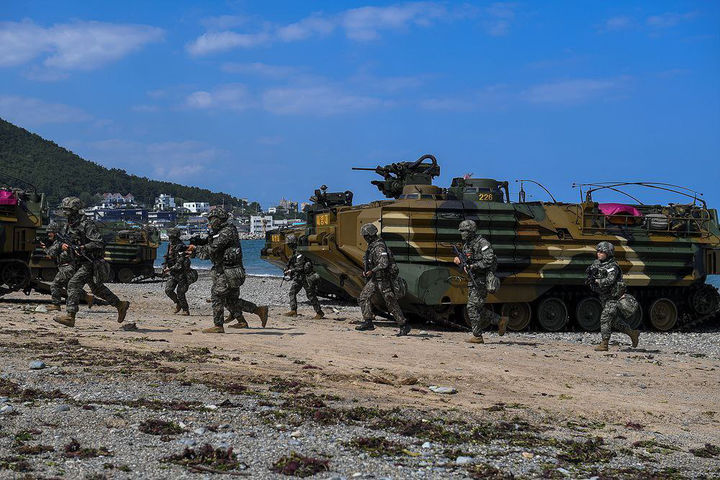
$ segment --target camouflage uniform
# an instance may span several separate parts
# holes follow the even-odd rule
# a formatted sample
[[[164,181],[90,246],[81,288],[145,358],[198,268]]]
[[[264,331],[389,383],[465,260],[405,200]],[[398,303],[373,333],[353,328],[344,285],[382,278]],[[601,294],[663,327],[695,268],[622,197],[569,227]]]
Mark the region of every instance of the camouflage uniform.
[[[219,209],[215,209],[209,216],[209,220],[217,218],[216,228],[212,228],[210,237],[204,240],[202,245],[198,245],[193,253],[201,258],[211,260],[213,266],[211,270],[212,285],[211,290],[211,300],[213,312],[213,321],[218,333],[222,332],[224,321],[224,308],[228,309],[232,317],[242,318],[242,311],[257,314],[266,321],[267,307],[259,307],[253,303],[239,298],[239,287],[231,287],[225,274],[224,270],[226,266],[226,253],[230,250],[240,251],[239,267],[242,267],[242,261],[239,235],[235,226],[227,221],[227,214]]]
[[[291,247],[293,251],[293,255],[289,258],[285,272],[292,280],[288,296],[289,296],[290,311],[287,316],[292,316],[297,313],[297,294],[304,288],[308,299],[313,307],[318,317],[322,317],[324,315],[316,294],[317,284],[314,278],[315,274],[312,262],[305,256],[296,251],[297,244],[293,237],[288,239],[288,243]]]
[[[190,259],[184,254],[186,246],[177,236],[173,235],[170,239],[166,256],[166,267],[169,272],[169,277],[165,285],[165,293],[176,305],[176,313],[180,311],[189,312],[189,308],[186,296],[189,286],[187,275],[190,269]]]
[[[62,242],[56,239],[52,245],[45,250],[46,255],[56,262],[58,270],[51,284],[51,293],[53,305],[60,307],[63,303],[62,298],[65,296],[68,283],[76,271],[71,252],[62,250]]]
[[[386,244],[377,234],[377,228],[371,224],[363,225],[362,233],[368,243],[368,247],[364,255],[364,272],[370,272],[367,282],[359,295],[358,300],[361,310],[364,323],[355,329],[362,330],[368,330],[374,328],[373,323],[374,316],[372,311],[371,300],[375,293],[379,292],[382,296],[390,313],[401,328],[399,335],[407,335],[410,328],[397,300],[393,285],[393,281],[398,274],[398,270],[393,257]]]
[[[622,317],[619,306],[619,300],[625,292],[625,288],[622,271],[614,258],[614,249],[609,242],[601,242],[597,247],[597,251],[607,253],[605,260],[595,260],[587,270],[588,284],[593,291],[597,293],[602,304],[603,308],[600,318],[602,345],[606,347],[610,340],[612,329],[625,333],[632,338],[637,334],[637,330],[632,330]],[[633,344],[637,346],[637,340],[633,338]]]
[[[498,326],[501,316],[484,306],[488,293],[486,283],[486,274],[488,270],[492,270],[496,267],[497,261],[490,242],[477,233],[462,245],[462,252],[465,256],[475,282],[470,281],[468,285],[469,290],[467,308],[472,327],[472,332],[475,337],[481,337],[483,328],[487,323]]]

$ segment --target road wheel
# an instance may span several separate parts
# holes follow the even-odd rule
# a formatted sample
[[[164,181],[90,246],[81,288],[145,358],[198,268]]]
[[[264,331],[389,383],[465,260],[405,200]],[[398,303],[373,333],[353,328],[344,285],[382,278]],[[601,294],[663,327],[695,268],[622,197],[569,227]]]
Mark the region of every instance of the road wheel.
[[[602,311],[602,304],[599,299],[592,297],[587,297],[579,301],[576,307],[576,319],[579,326],[584,330],[590,332],[596,332],[600,330],[600,318]]]
[[[537,310],[538,322],[544,330],[554,332],[562,330],[567,324],[569,320],[568,311],[567,307],[564,301],[555,297],[545,299],[538,305]]]
[[[513,331],[520,331],[526,329],[530,323],[532,313],[532,310],[529,303],[525,302],[518,303],[506,303],[502,305],[500,315],[509,317],[507,328]]]
[[[650,323],[658,330],[663,331],[667,331],[671,329],[676,325],[678,317],[678,310],[674,301],[667,298],[659,298],[652,303],[649,310]]]
[[[133,271],[129,268],[121,268],[117,273],[117,281],[120,283],[128,283],[133,279],[135,275]]]

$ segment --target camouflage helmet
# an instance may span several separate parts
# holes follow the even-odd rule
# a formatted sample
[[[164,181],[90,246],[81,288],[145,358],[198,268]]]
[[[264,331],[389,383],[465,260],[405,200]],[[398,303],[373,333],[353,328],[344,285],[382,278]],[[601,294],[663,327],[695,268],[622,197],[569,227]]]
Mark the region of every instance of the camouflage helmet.
[[[57,223],[53,222],[52,222],[47,226],[46,231],[48,233],[57,233],[60,231],[60,227]]]
[[[208,215],[208,220],[209,220],[213,218],[217,218],[221,221],[225,221],[229,218],[228,214],[224,209],[220,207],[217,207],[211,211]]]
[[[614,248],[613,244],[607,241],[602,241],[597,244],[596,249],[597,252],[601,252],[605,253],[608,257],[613,257],[614,255]]]
[[[179,228],[170,228],[168,231],[168,237],[171,238],[178,238],[181,236],[181,232]]]
[[[77,197],[71,196],[69,197],[65,197],[62,201],[60,206],[61,210],[73,210],[71,211],[79,212],[83,207],[82,201]]]
[[[476,223],[472,220],[463,220],[459,225],[458,230],[461,231],[467,231],[471,233],[476,233],[477,229],[477,227]]]
[[[374,224],[370,223],[362,226],[360,232],[363,237],[373,237],[377,235],[378,231],[377,227]]]
[[[291,234],[292,235],[288,235],[285,240],[286,244],[292,245],[296,245],[298,242],[297,238],[295,235]]]

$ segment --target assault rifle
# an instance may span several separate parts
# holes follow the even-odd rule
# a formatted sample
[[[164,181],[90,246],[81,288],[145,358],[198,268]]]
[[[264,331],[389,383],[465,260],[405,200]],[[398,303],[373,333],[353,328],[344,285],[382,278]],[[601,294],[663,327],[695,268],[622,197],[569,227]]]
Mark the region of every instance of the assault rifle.
[[[460,261],[459,267],[468,275],[470,280],[477,290],[481,290],[481,289],[472,273],[466,257],[464,253],[455,245],[453,243],[452,247],[453,251],[456,256]]]
[[[596,265],[590,265],[588,272],[588,276],[585,281],[586,285],[591,286],[595,280],[606,277],[608,273],[606,269],[601,269]]]
[[[73,255],[79,256],[90,262],[95,261],[87,255],[81,245],[77,245],[69,235],[66,235],[59,232],[55,233],[57,239],[59,239],[63,244],[67,244]]]

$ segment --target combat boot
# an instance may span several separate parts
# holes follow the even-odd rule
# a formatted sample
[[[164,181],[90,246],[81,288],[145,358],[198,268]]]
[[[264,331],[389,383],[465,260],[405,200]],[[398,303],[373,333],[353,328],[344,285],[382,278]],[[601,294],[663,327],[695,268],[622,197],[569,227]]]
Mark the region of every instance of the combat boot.
[[[314,319],[321,319],[325,318],[324,312],[320,311],[319,310],[313,318]]]
[[[189,310],[185,309],[187,310],[182,310],[180,314],[182,316],[188,316],[190,315]]]
[[[595,347],[594,350],[597,351],[608,351],[608,345],[609,341],[603,339],[600,344]]]
[[[268,316],[269,310],[268,306],[258,306],[254,313],[260,317],[261,321],[261,325],[264,329],[265,328],[268,320]]]
[[[135,322],[129,322],[122,325],[121,328],[124,331],[134,331],[138,330],[137,326]]]
[[[180,305],[179,304],[175,304],[175,308],[173,312],[173,314],[175,314],[179,313],[182,309]]]
[[[237,323],[229,325],[228,328],[241,329],[245,328],[249,328],[249,326],[246,320],[242,317],[237,319]]]
[[[125,319],[128,310],[130,305],[130,301],[121,301],[117,308],[118,313],[118,317],[117,319],[118,323],[122,323]]]
[[[502,316],[499,321],[498,324],[498,334],[499,336],[503,336],[505,334],[508,321],[509,321],[509,317],[505,316]]]
[[[54,311],[61,311],[61,307],[60,305],[52,304],[47,307],[47,311],[49,312]]]
[[[71,312],[69,312],[64,315],[55,317],[52,319],[56,322],[69,327],[74,327],[75,323],[75,313]]]
[[[298,315],[297,311],[295,310],[290,310],[290,311],[283,313],[282,316],[287,317],[297,317]]]
[[[484,340],[482,336],[482,335],[478,336],[473,336],[465,340],[466,343],[479,344],[484,344]]]
[[[94,295],[90,294],[85,294],[85,301],[89,309],[94,305],[94,301],[95,299]]]
[[[224,328],[221,326],[212,326],[214,327],[207,328],[202,330],[202,333],[225,333]]]
[[[355,327],[355,330],[360,331],[368,331],[373,330],[375,329],[374,325],[372,321],[366,321]]]
[[[403,336],[407,336],[411,330],[411,327],[407,324],[401,326],[399,332],[395,335],[399,337]]]
[[[632,343],[632,347],[634,348],[638,346],[639,340],[639,330],[635,329],[633,330],[629,330],[628,335],[630,338]]]

